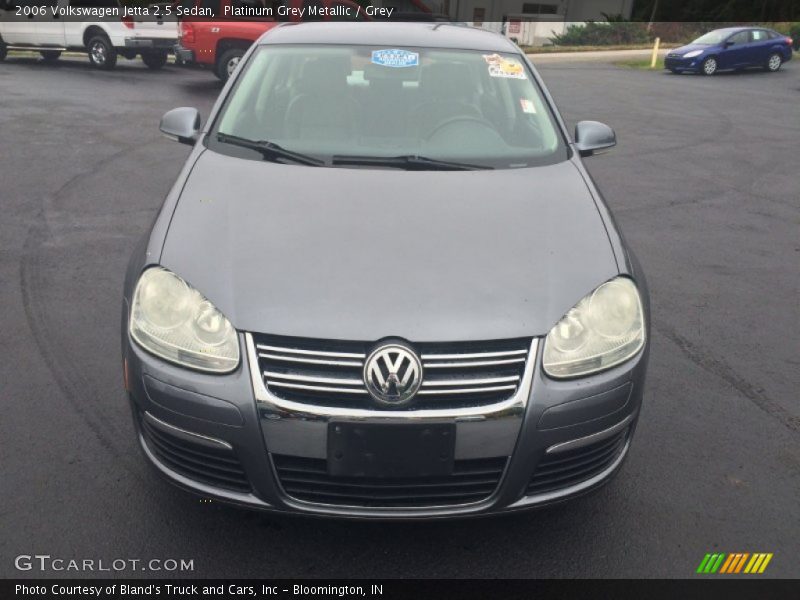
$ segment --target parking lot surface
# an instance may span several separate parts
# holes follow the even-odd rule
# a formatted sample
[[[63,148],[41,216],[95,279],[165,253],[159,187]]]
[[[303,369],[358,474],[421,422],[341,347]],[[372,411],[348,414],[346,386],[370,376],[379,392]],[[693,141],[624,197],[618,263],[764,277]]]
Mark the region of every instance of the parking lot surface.
[[[0,421],[0,576],[42,576],[13,568],[16,555],[40,553],[68,559],[160,558],[193,559],[193,573],[137,573],[144,576],[269,577],[691,577],[706,552],[771,552],[775,555],[763,577],[800,576],[800,399],[798,296],[800,264],[798,166],[800,64],[789,63],[777,74],[750,72],[710,77],[676,76],[597,63],[547,62],[540,70],[570,126],[580,119],[601,120],[616,128],[619,147],[586,161],[647,273],[652,296],[652,351],[644,408],[630,455],[618,477],[596,494],[545,510],[499,518],[433,523],[365,523],[277,517],[200,501],[162,482],[140,456],[122,386],[119,331],[122,278],[129,253],[149,225],[190,150],[159,135],[159,116],[174,106],[196,106],[206,116],[221,87],[210,73],[169,67],[158,73],[124,60],[114,72],[92,71],[85,59],[66,59],[51,67],[33,58],[10,58],[0,65],[0,345],[0,398],[4,415]],[[81,576],[72,571],[44,575]]]

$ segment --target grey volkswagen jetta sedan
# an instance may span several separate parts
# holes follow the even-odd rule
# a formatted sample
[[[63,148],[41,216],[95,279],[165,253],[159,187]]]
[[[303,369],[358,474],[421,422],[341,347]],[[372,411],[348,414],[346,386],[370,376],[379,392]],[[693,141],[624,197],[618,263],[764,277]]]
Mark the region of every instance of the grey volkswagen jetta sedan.
[[[641,404],[648,353],[648,295],[644,277],[580,158],[615,144],[614,131],[596,121],[579,122],[571,138],[536,70],[513,43],[493,33],[450,24],[384,23],[289,24],[269,31],[252,47],[224,89],[204,126],[196,109],[178,108],[162,117],[162,132],[194,147],[151,228],[132,256],[125,280],[122,326],[124,372],[138,438],[146,458],[172,482],[206,497],[273,511],[367,518],[427,518],[494,514],[547,504],[594,490],[618,470],[630,447]]]

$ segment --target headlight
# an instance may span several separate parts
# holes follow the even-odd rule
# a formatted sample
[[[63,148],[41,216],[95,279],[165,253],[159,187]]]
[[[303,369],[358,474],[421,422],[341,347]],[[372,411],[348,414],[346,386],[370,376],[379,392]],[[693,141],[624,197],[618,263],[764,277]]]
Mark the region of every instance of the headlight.
[[[683,55],[683,58],[692,58],[701,55],[703,52],[703,50],[695,50],[687,53]]]
[[[643,347],[645,337],[643,309],[639,292],[631,279],[619,277],[600,285],[595,291],[584,298],[555,325],[546,337],[543,358],[543,368],[550,377],[561,378],[585,375],[607,369],[632,357]]]
[[[206,299],[178,276],[163,268],[155,267],[143,272],[137,284],[132,303],[130,322],[130,336],[144,348],[154,354],[169,361],[191,368],[218,373],[229,372],[237,367],[240,359],[239,346],[236,332],[229,321]]]

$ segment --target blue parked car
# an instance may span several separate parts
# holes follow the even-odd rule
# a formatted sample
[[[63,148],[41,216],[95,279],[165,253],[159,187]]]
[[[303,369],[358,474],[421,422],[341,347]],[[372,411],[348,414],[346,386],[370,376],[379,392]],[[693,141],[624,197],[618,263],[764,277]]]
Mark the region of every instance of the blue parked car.
[[[665,68],[675,73],[685,72],[697,72],[707,75],[712,75],[721,70],[742,69],[748,67],[760,67],[770,72],[777,72],[783,63],[789,61],[792,56],[792,39],[769,29],[753,27],[730,27],[711,31],[682,47],[669,51],[665,59]]]

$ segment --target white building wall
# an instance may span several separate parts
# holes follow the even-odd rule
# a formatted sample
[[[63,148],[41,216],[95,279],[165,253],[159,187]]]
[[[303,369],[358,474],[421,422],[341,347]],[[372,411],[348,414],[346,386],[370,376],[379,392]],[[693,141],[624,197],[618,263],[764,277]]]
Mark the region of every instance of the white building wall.
[[[528,21],[518,16],[511,15],[505,27],[505,35],[510,38],[514,39],[519,45],[532,46],[540,46],[549,44],[551,39],[554,35],[561,34],[570,23],[558,20],[550,20]]]
[[[562,33],[568,23],[604,20],[603,13],[611,15],[621,14],[626,18],[630,18],[634,0],[450,0],[445,6],[451,18],[493,31],[500,32],[504,30],[504,23],[509,21],[520,22],[519,32],[505,32],[510,37],[514,37],[520,44],[531,45],[544,45],[555,34]],[[545,4],[557,7],[555,14],[524,13],[523,9],[525,4],[530,5]]]
[[[566,16],[565,20],[571,21],[582,22],[593,20],[598,21],[603,20],[603,13],[610,15],[616,15],[621,14],[626,18],[630,18],[632,13],[633,0],[574,0],[565,2]]]

